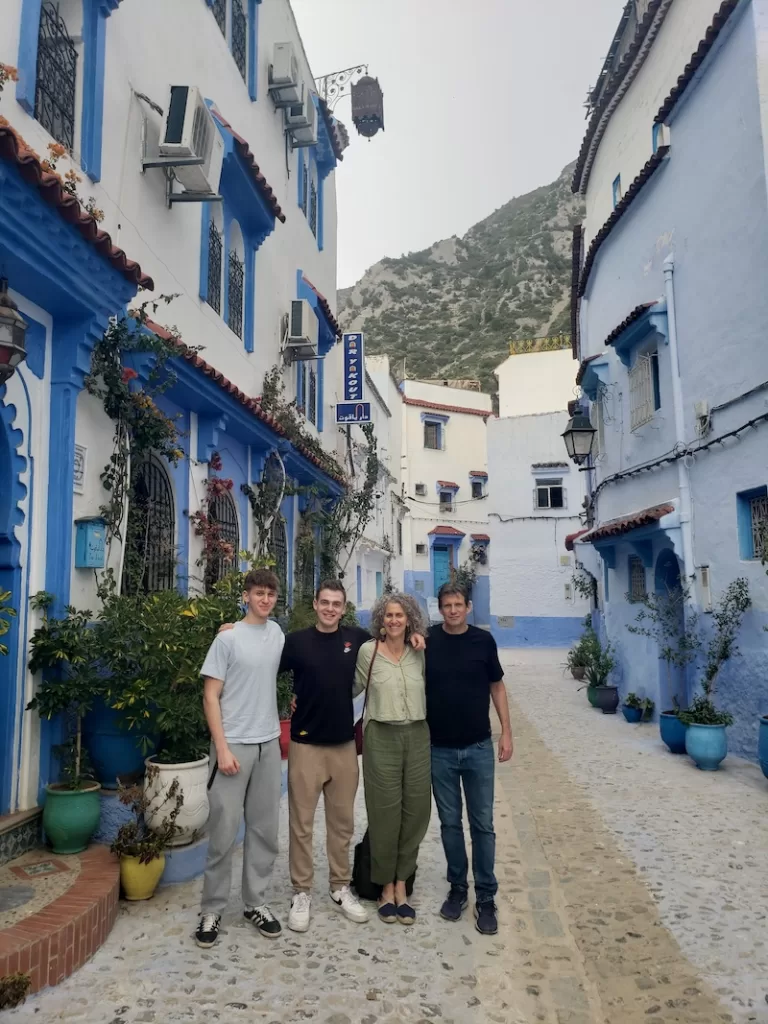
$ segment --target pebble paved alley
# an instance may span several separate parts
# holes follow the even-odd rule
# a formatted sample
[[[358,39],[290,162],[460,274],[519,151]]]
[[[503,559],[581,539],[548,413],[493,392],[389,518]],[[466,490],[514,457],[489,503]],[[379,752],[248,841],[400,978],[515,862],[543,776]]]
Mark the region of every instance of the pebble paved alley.
[[[94,1024],[163,1024],[180,1021],[346,1024],[394,1024],[400,1022],[455,1024],[712,1024],[768,1020],[768,784],[756,766],[729,757],[720,773],[700,773],[687,758],[666,754],[654,725],[632,726],[594,711],[562,670],[562,651],[504,651],[517,749],[511,763],[498,770],[496,814],[500,929],[494,940],[476,934],[469,913],[458,926],[443,922],[436,913],[447,887],[436,815],[421,853],[414,902],[419,918],[412,930],[378,921],[357,927],[337,915],[326,897],[321,806],[316,833],[316,879],[311,930],[305,935],[285,934],[274,943],[259,936],[241,917],[237,884],[218,947],[203,953],[193,942],[201,881],[161,891],[150,904],[122,905],[117,924],[103,948],[73,977],[5,1015],[9,1022],[66,1020]],[[282,814],[282,846],[270,901],[285,925],[290,894],[286,857],[287,815]],[[360,828],[365,819],[361,792],[358,799]]]

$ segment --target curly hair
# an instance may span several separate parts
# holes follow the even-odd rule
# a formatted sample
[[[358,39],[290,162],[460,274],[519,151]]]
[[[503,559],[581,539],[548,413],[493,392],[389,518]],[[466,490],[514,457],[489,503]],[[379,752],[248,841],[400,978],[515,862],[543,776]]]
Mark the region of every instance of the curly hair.
[[[373,636],[379,638],[382,629],[387,606],[391,603],[398,604],[404,611],[407,619],[406,634],[418,633],[426,636],[428,625],[418,602],[413,596],[402,593],[394,592],[381,596],[375,603],[372,609],[370,630]]]

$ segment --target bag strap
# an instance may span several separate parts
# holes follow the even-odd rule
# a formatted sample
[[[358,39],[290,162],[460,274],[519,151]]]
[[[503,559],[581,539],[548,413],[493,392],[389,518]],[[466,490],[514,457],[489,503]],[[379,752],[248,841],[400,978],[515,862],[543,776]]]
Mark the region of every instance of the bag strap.
[[[374,639],[374,650],[369,665],[367,677],[364,702],[360,721],[364,720],[368,699],[373,665],[378,651],[378,640]]]

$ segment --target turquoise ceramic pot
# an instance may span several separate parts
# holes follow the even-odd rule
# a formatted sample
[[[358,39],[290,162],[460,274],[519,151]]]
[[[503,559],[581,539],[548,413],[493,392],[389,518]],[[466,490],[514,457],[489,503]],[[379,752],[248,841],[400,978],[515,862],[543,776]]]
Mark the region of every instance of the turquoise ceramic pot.
[[[86,783],[82,789],[73,790],[61,784],[50,785],[46,787],[46,797],[43,813],[43,829],[54,853],[59,854],[74,854],[85,850],[91,837],[98,827],[101,808],[99,794],[101,788],[98,783]]]
[[[764,775],[768,778],[768,716],[762,716],[759,720],[759,738],[758,755],[762,770]]]
[[[726,725],[708,725],[692,724],[687,727],[686,738],[686,751],[700,769],[707,771],[716,771],[727,754],[727,742]]]
[[[669,749],[674,754],[686,754],[686,736],[687,728],[677,715],[671,712],[662,712],[659,717],[660,734],[662,739]]]

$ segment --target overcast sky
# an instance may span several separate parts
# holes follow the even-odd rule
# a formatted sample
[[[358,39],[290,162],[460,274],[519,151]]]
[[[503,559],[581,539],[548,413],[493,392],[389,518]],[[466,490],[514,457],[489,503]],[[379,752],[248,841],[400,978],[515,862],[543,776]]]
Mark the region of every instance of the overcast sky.
[[[318,76],[359,63],[369,63],[370,73],[379,78],[384,94],[385,130],[369,142],[356,134],[351,123],[349,99],[341,99],[334,112],[348,125],[352,141],[337,172],[338,210],[338,286],[353,285],[368,267],[381,258],[423,249],[440,239],[460,234],[515,196],[552,181],[576,155],[585,129],[583,104],[589,87],[594,84],[625,4],[620,0],[291,0],[314,74]]]

